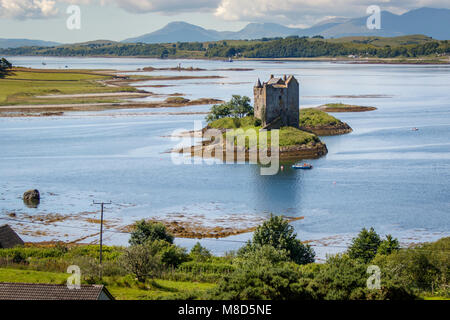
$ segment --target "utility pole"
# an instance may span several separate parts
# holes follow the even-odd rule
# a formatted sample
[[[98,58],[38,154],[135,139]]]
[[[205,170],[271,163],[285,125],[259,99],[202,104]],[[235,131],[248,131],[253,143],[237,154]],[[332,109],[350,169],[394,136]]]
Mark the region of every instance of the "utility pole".
[[[101,205],[101,217],[100,236],[100,253],[99,257],[100,267],[100,279],[102,279],[102,243],[103,225],[104,206],[104,204],[108,205],[112,203],[110,200],[108,203],[102,202],[97,202],[93,201],[93,204],[96,205]]]

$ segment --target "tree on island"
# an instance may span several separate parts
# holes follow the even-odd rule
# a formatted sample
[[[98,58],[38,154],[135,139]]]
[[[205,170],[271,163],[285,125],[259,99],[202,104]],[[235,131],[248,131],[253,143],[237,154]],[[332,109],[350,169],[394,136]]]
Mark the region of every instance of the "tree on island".
[[[206,120],[209,123],[215,120],[226,117],[243,118],[243,117],[253,115],[253,108],[250,103],[250,98],[246,96],[233,95],[231,100],[225,103],[218,105],[214,105],[211,109],[209,114],[207,115]]]
[[[9,61],[4,58],[1,58],[0,61],[0,79],[4,78],[7,76],[12,75],[12,65]]]

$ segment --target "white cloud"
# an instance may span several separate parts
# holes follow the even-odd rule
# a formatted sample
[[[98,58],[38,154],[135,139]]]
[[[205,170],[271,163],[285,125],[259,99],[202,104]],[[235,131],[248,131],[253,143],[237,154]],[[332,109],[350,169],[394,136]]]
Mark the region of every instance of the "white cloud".
[[[184,12],[201,11],[210,11],[216,9],[220,1],[218,0],[107,0],[105,1],[116,2],[118,6],[119,6],[127,11],[135,13],[158,12],[169,13],[167,14]]]
[[[380,5],[381,9],[397,13],[402,13],[412,9],[426,6],[435,7],[450,8],[450,0],[284,0],[280,1],[272,0],[0,0],[0,17],[21,19],[54,17],[58,12],[58,6],[62,13],[64,6],[70,4],[115,6],[132,13],[143,13],[154,12],[169,15],[187,12],[213,12],[216,17],[224,20],[247,21],[270,21],[293,25],[310,25],[323,19],[327,16],[340,17],[357,17],[364,16],[368,5]]]
[[[324,16],[353,17],[360,17],[366,15],[366,8],[371,5],[379,5],[381,9],[397,13],[402,13],[412,9],[426,6],[435,7],[450,8],[450,1],[446,0],[285,0],[281,1],[267,0],[222,0],[215,12],[216,16],[223,19],[228,20],[261,21],[277,21],[284,24],[304,25],[313,23],[323,19]]]
[[[27,19],[46,18],[54,16],[59,12],[55,6],[56,2],[52,0],[0,0],[0,17],[5,18]]]

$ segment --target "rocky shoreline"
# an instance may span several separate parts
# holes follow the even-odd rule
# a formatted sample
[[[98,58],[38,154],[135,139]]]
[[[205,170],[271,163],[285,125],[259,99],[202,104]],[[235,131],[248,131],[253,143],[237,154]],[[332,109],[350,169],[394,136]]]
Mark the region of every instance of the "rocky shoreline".
[[[279,158],[282,160],[291,160],[314,159],[320,158],[328,153],[328,149],[324,143],[312,141],[307,144],[287,146],[279,146]],[[238,150],[238,147],[231,147],[226,145],[226,141],[222,141],[222,148],[223,152],[222,156],[214,154],[218,143],[212,140],[206,140],[200,144],[194,146],[171,150],[171,152],[178,153],[188,153],[194,157],[226,159],[228,152],[233,153],[233,160],[238,161],[238,157],[239,151],[244,153],[244,150]],[[254,154],[247,148],[245,151],[245,155],[243,160],[248,161],[254,156],[259,163],[259,150]],[[187,132],[182,136],[190,136],[198,138],[203,137],[203,133],[209,128],[207,127],[200,131],[197,132],[193,131]],[[271,149],[261,150],[261,152],[269,157],[271,156]],[[223,128],[221,131],[226,132]]]
[[[317,109],[327,112],[335,113],[348,112],[364,112],[377,110],[377,108],[376,107],[364,106],[351,105],[347,105],[344,107],[335,107],[324,105],[317,107]]]
[[[354,130],[346,123],[342,122],[337,125],[312,126],[303,126],[299,129],[308,132],[313,133],[319,136],[330,136],[346,134],[350,133]]]
[[[246,223],[247,225],[242,227],[220,226],[208,226],[198,222],[199,221],[174,220],[170,221],[165,219],[148,219],[147,222],[155,222],[164,224],[169,232],[178,238],[197,239],[212,238],[216,239],[236,235],[252,232],[262,223],[265,221],[265,217],[264,219],[257,219],[250,224]],[[282,216],[290,222],[304,219],[304,217],[292,217]],[[127,225],[120,230],[123,232],[131,232],[133,229],[133,225]],[[242,218],[242,223],[249,222]],[[240,222],[239,219],[232,219],[236,222]]]
[[[64,112],[85,111],[99,111],[117,109],[128,109],[151,108],[173,108],[197,105],[202,105],[222,103],[223,100],[204,98],[194,100],[182,99],[179,100],[169,99],[165,101],[157,102],[129,102],[107,103],[89,103],[42,105],[22,105],[0,106],[0,117],[26,117],[63,116]]]

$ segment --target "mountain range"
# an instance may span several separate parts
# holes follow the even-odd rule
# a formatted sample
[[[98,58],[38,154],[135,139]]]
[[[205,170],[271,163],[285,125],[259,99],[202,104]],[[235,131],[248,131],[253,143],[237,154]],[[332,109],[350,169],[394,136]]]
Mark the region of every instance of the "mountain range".
[[[138,42],[149,43],[192,42],[198,42],[228,40],[260,39],[266,37],[307,36],[321,35],[327,38],[334,38],[350,36],[376,36],[391,37],[404,35],[423,34],[441,40],[450,39],[450,9],[423,8],[412,10],[400,15],[385,11],[381,11],[381,30],[369,30],[366,26],[367,17],[355,18],[343,18],[324,21],[309,28],[293,28],[274,23],[250,23],[240,31],[218,31],[204,28],[184,22],[172,22],[159,30],[133,38],[126,39],[121,42],[134,43]]]
[[[27,46],[32,46],[47,47],[59,45],[59,43],[55,42],[39,40],[19,39],[8,39],[0,38],[0,49],[9,48],[15,48]]]
[[[124,43],[161,43],[184,42],[200,42],[226,40],[247,40],[266,38],[294,36],[311,36],[320,35],[326,38],[336,38],[352,36],[370,36],[391,37],[418,34],[426,35],[438,40],[450,40],[450,9],[424,8],[412,10],[400,15],[385,11],[381,11],[381,30],[369,30],[366,26],[367,17],[355,18],[337,18],[324,21],[308,28],[294,28],[275,23],[251,23],[238,31],[219,31],[205,28],[184,22],[171,22],[161,29],[133,38],[123,40]],[[30,46],[50,47],[59,45],[59,43],[49,41],[22,39],[0,39],[0,49]]]

